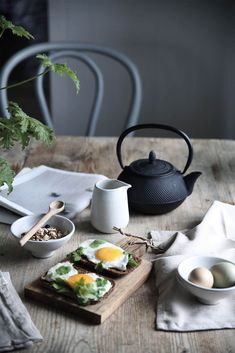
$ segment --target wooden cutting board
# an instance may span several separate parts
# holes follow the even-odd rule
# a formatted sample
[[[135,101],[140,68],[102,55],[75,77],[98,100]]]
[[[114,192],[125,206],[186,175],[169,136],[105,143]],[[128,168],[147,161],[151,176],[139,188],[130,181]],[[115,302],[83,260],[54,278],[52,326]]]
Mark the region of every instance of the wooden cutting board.
[[[76,318],[82,317],[94,324],[100,324],[105,320],[126,300],[145,282],[149,275],[153,264],[149,261],[142,259],[141,264],[134,270],[127,275],[118,278],[114,278],[115,285],[113,290],[108,297],[93,305],[83,306],[79,305],[73,300],[65,297],[43,287],[40,283],[40,279],[36,280],[25,287],[25,296],[29,298],[34,299],[54,307],[74,313]],[[132,246],[128,245],[129,238],[124,238],[116,244],[136,255],[141,256],[144,250],[143,245],[136,245]]]

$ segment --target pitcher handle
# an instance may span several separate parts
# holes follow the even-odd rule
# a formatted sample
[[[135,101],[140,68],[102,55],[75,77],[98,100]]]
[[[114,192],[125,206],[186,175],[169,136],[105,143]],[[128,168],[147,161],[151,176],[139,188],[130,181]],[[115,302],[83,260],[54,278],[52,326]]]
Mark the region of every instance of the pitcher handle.
[[[189,167],[192,161],[193,155],[193,148],[190,140],[188,136],[182,131],[174,127],[162,124],[156,124],[153,123],[149,124],[140,124],[130,127],[123,132],[122,133],[119,138],[117,142],[116,151],[119,163],[122,169],[124,169],[121,153],[121,146],[124,139],[128,134],[134,131],[143,129],[152,128],[160,129],[165,130],[171,131],[177,134],[182,137],[185,141],[188,147],[188,156],[186,164],[183,170],[182,174],[184,174]]]

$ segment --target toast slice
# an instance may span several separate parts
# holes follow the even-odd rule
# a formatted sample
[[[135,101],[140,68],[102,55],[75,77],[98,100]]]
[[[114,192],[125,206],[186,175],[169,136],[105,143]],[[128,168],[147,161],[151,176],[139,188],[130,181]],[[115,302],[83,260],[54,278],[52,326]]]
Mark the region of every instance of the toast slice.
[[[100,275],[98,275],[101,280],[105,280],[110,283],[110,288],[101,297],[93,299],[89,298],[86,302],[84,302],[84,298],[80,297],[72,289],[64,282],[66,281],[60,281],[52,280],[48,281],[47,276],[47,272],[40,277],[40,282],[41,286],[50,290],[56,293],[60,296],[66,297],[71,299],[72,301],[78,303],[76,304],[84,306],[89,305],[93,305],[99,302],[108,297],[113,290],[115,285],[115,284],[114,280]],[[91,274],[96,275],[95,273],[92,273],[76,266],[76,270],[78,271],[78,274],[82,274],[91,275]],[[64,261],[60,263],[63,267],[63,263],[67,263]]]
[[[102,240],[92,239],[80,244],[79,248],[67,255],[67,259],[72,263],[73,263],[75,267],[80,267],[111,277],[117,277],[121,276],[126,275],[131,272],[140,265],[142,259],[125,251],[119,247],[118,248],[122,250],[128,257],[128,261],[125,269],[121,269],[115,268],[115,263],[113,267],[106,268],[102,266],[102,262],[96,263],[91,261],[86,254],[83,254],[83,244],[88,243],[89,247],[96,242],[99,244],[103,244],[99,242],[104,242],[104,244],[109,244],[114,245],[108,242]],[[95,249],[94,250],[95,253]]]

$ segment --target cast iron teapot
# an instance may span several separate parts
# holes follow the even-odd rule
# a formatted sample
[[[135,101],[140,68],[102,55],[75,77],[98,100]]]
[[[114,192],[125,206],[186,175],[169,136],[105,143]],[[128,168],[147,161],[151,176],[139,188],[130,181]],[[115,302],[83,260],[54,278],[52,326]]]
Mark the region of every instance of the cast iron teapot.
[[[139,124],[131,127],[125,130],[120,136],[117,143],[116,150],[119,163],[123,170],[119,176],[118,179],[132,185],[132,186],[128,191],[128,200],[130,209],[134,210],[141,213],[152,214],[163,214],[173,210],[177,207],[192,193],[194,184],[199,176],[201,175],[201,172],[193,172],[185,176],[184,174],[190,165],[193,157],[193,150],[191,142],[188,136],[182,131],[168,125],[156,124]],[[121,154],[121,146],[124,139],[128,134],[136,130],[145,129],[148,128],[154,128],[166,130],[174,132],[184,139],[188,147],[188,158],[185,166],[182,172],[178,170],[170,163],[164,160],[157,159],[156,155],[154,151],[150,151],[148,159],[140,159],[133,162],[128,166],[123,166]]]

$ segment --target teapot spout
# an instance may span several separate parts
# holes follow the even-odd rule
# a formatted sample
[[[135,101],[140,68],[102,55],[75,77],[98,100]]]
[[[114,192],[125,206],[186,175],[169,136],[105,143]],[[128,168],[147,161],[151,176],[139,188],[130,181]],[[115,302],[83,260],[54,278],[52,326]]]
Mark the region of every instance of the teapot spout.
[[[189,174],[185,176],[184,175],[184,179],[188,193],[189,196],[192,193],[194,185],[199,176],[203,173],[200,172],[193,172]]]

